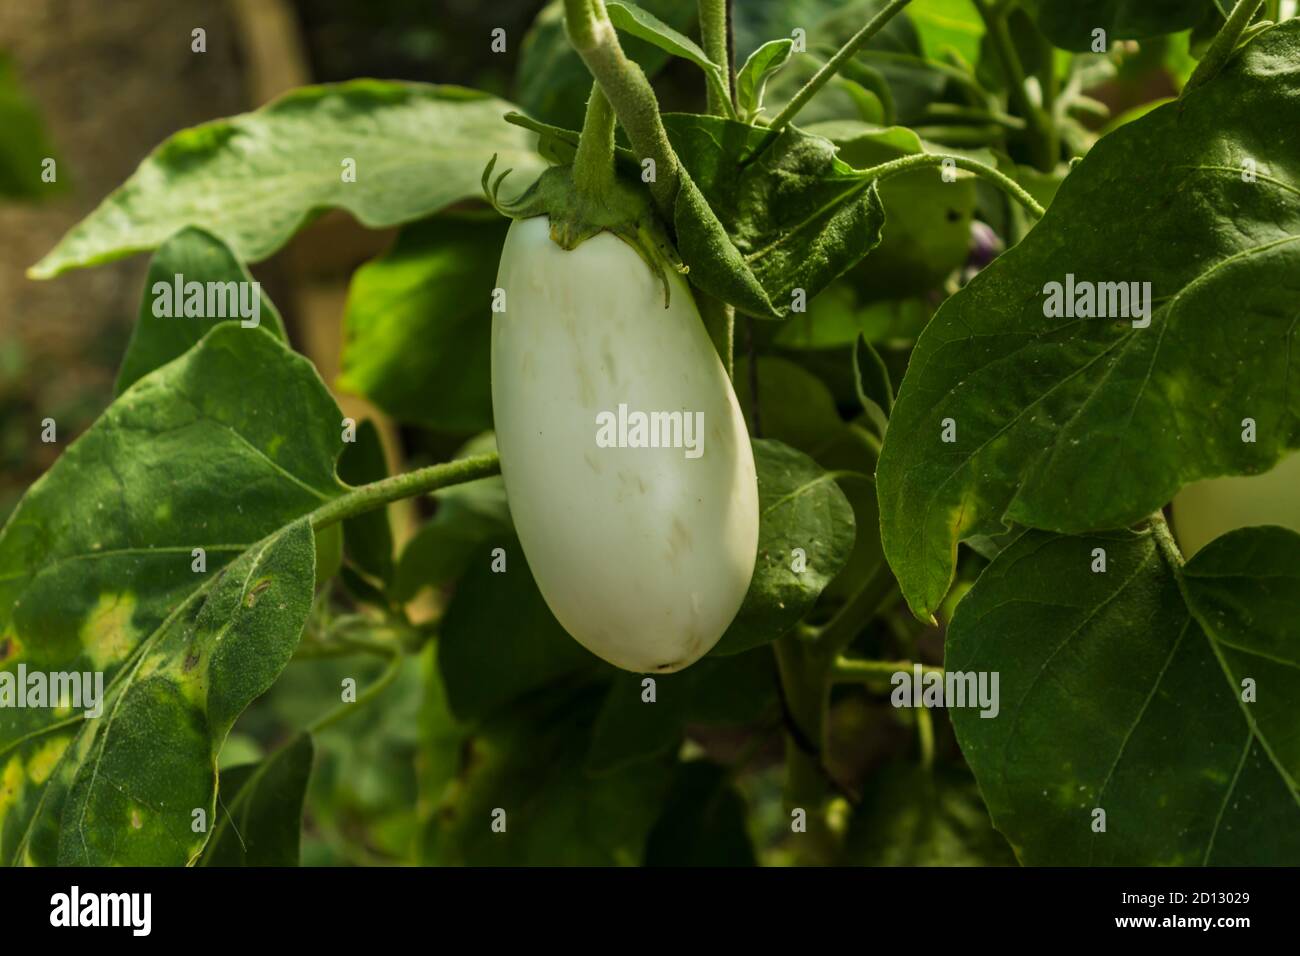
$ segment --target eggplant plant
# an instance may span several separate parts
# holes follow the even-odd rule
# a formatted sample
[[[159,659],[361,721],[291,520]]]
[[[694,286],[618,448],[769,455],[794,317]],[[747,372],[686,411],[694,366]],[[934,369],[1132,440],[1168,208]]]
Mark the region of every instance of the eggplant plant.
[[[0,860],[14,865],[559,864],[1300,864],[1300,489],[1294,466],[1300,432],[1300,21],[1287,0],[1112,5],[1100,0],[864,0],[854,3],[554,0],[522,39],[514,102],[461,87],[366,79],[299,88],[255,111],[177,132],[28,272],[37,281],[146,251],[153,256],[112,404],[75,441],[40,423],[65,449],[0,530]],[[249,270],[331,208],[397,239],[351,278],[338,379],[325,383]],[[695,79],[696,112],[661,111],[658,78]],[[368,398],[384,422],[345,418],[331,389]],[[39,192],[34,160],[14,174]]]

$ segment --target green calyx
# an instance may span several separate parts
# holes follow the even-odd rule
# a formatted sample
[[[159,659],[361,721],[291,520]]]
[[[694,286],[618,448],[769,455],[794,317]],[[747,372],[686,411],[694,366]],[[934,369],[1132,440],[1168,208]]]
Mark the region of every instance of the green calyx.
[[[503,200],[499,194],[502,183],[511,170],[506,170],[492,179],[496,161],[495,155],[484,170],[482,184],[487,201],[502,215],[515,220],[544,215],[550,218],[550,238],[567,251],[602,231],[611,232],[627,243],[637,252],[663,285],[666,309],[670,301],[669,268],[683,274],[686,270],[665,229],[655,213],[649,196],[634,186],[614,177],[601,184],[599,189],[584,188],[578,181],[573,164],[550,167],[520,195],[513,200]]]

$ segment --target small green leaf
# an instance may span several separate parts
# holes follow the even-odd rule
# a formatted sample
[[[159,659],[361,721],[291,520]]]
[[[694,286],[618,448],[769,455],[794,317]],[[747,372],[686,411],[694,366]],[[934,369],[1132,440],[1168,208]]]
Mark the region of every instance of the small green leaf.
[[[888,416],[893,407],[894,395],[887,368],[879,354],[863,336],[859,335],[853,351],[853,368],[855,385],[861,404],[877,429],[877,433],[883,440],[888,426]]]
[[[791,55],[793,40],[784,38],[766,42],[750,55],[737,75],[736,84],[736,98],[742,118],[749,122],[758,115],[762,108],[765,89],[770,78],[785,65]]]
[[[382,582],[390,581],[394,572],[392,529],[387,509],[381,508],[344,520],[342,525],[346,555],[350,561],[363,571]],[[358,486],[381,480],[389,475],[381,436],[373,422],[368,419],[358,423],[354,441],[345,445],[338,464],[338,475],[347,485]]]
[[[241,262],[258,262],[272,254],[321,209],[344,208],[366,227],[385,227],[422,219],[458,201],[481,198],[481,171],[495,153],[501,169],[512,168],[522,181],[533,179],[545,167],[528,134],[500,119],[511,107],[505,101],[464,88],[366,79],[297,89],[255,111],[177,132],[147,157],[134,174],[28,272],[34,278],[47,279],[72,269],[99,264],[156,247],[186,225],[199,226],[225,242]],[[351,160],[355,165],[355,181],[350,180]]]
[[[782,317],[789,313],[799,292],[807,302],[879,244],[885,214],[874,179],[866,179],[835,156],[836,149],[828,140],[787,127],[756,159],[745,162],[765,139],[768,130],[724,119],[690,114],[666,114],[663,119],[674,147],[688,174],[678,197],[675,218],[680,253],[695,285],[747,312],[762,317]]]
[[[1300,376],[1288,373],[1295,337],[1295,276],[1300,274],[1300,99],[1300,21],[1287,21],[1256,38],[1210,83],[1103,138],[1066,178],[1047,214],[1025,238],[944,303],[917,343],[891,419],[878,470],[883,539],[887,555],[912,609],[924,619],[938,606],[951,581],[956,543],[975,534],[998,534],[1008,521],[1070,533],[1132,524],[1167,503],[1182,485],[1204,477],[1264,472],[1300,443]],[[1150,282],[1147,316],[1095,318],[1047,315],[1049,292],[1078,281],[1130,291],[1132,282]],[[1232,368],[1235,387],[1225,394],[1221,386],[1224,368]],[[1255,182],[1243,174],[1245,159],[1255,160]],[[1175,237],[1199,235],[1194,249]],[[1255,441],[1242,440],[1252,421]]]
[[[140,378],[185,353],[213,327],[224,322],[253,322],[240,315],[241,291],[237,285],[232,293],[230,283],[247,283],[251,294],[253,278],[223,242],[200,229],[187,227],[165,241],[151,259],[137,321],[119,371],[115,392],[119,395]],[[259,292],[258,323],[279,340],[287,341],[280,313],[265,293]],[[201,315],[186,315],[185,303],[195,291],[201,296]],[[171,308],[158,310],[171,314],[157,315],[154,306],[169,304]],[[201,290],[185,290],[190,283],[201,283]],[[212,301],[214,308],[209,308],[208,289],[215,289]],[[181,295],[176,294],[178,281],[181,285]]]
[[[997,716],[984,718],[978,707],[949,708],[954,730],[999,829],[1025,864],[1036,865],[1280,865],[1300,861],[1300,730],[1296,709],[1300,655],[1300,535],[1280,529],[1251,528],[1218,539],[1186,565],[1183,586],[1151,533],[1119,531],[1080,538],[1028,531],[998,554],[959,605],[948,632],[945,666],[948,673],[1000,675]],[[1256,700],[1244,700],[1246,676],[1254,679]]]
[[[733,784],[728,769],[702,759],[679,764],[661,814],[647,838],[644,866],[715,866],[732,867],[756,865],[755,853],[746,826],[746,802]]]
[[[472,221],[440,217],[405,227],[391,251],[360,268],[352,280],[344,320],[345,332],[339,388],[368,398],[399,421],[454,434],[470,434],[491,427],[490,362],[491,296],[507,224],[500,221]]]
[[[739,613],[710,654],[727,656],[773,641],[794,627],[849,558],[855,542],[855,524],[852,508],[832,476],[805,455],[776,441],[757,439],[753,443],[758,480],[760,510],[759,549],[754,575]],[[794,548],[802,549],[807,561],[803,570],[795,570]]]
[[[300,840],[303,806],[313,761],[313,747],[310,735],[303,732],[260,763],[237,766],[222,771],[217,819],[200,861],[202,866],[298,866],[300,857]]]
[[[644,8],[621,0],[613,0],[605,5],[610,20],[617,29],[654,45],[674,56],[688,60],[705,72],[707,78],[722,102],[729,103],[730,99],[726,94],[726,85],[721,66],[711,61],[703,49],[691,39],[667,24]]]

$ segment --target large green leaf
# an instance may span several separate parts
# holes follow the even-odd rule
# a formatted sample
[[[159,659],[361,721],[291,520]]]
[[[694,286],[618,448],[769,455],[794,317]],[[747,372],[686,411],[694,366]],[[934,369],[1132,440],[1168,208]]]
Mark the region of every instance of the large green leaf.
[[[721,655],[733,654],[775,640],[796,625],[847,561],[856,540],[853,510],[832,476],[805,455],[777,441],[756,439],[753,444],[758,480],[760,516],[758,554],[754,575],[739,613],[710,654]],[[807,566],[797,571],[794,550],[803,549]]]
[[[179,131],[155,150],[132,176],[29,271],[34,278],[48,278],[74,268],[98,264],[155,247],[186,225],[200,226],[224,241],[242,262],[257,262],[272,254],[320,210],[337,207],[348,211],[367,227],[385,227],[420,219],[462,200],[481,197],[481,172],[494,153],[501,169],[513,167],[522,181],[538,175],[544,166],[527,132],[501,121],[511,104],[461,87],[357,79],[341,84],[304,87],[289,93],[258,110]],[[344,159],[356,161],[355,182],[344,182]]]
[[[658,814],[670,778],[664,761],[645,761],[597,777],[583,769],[591,723],[600,700],[599,686],[577,692],[536,697],[489,720],[467,743],[461,777],[435,812],[426,839],[426,862],[442,865],[634,865],[641,862],[645,838]],[[494,820],[504,824],[504,831],[493,830]]]
[[[1054,44],[1065,49],[1082,52],[1092,49],[1094,30],[1101,29],[1106,32],[1107,50],[1115,39],[1139,39],[1178,32],[1196,25],[1213,5],[1215,0],[1030,0],[1028,6],[1034,13],[1043,32]]]
[[[1300,717],[1296,710],[1300,656],[1300,535],[1280,529],[1252,528],[1218,539],[1188,563],[1182,583],[1152,534],[1117,531],[1083,538],[1028,531],[998,555],[959,605],[948,634],[945,665],[949,672],[998,672],[1000,704],[997,717],[984,718],[976,708],[949,709],[957,736],[999,830],[1008,837],[1022,862],[1033,864],[1196,864],[1229,865],[1300,863]],[[1243,700],[1243,678],[1254,679],[1258,703]],[[1096,549],[1105,549],[1106,571],[1095,573]],[[1094,831],[1097,809],[1105,811],[1105,832]]]
[[[6,861],[184,863],[198,850],[188,814],[198,807],[213,812],[215,756],[235,715],[278,673],[298,639],[311,600],[314,562],[311,529],[294,521],[342,492],[333,464],[341,446],[340,413],[310,364],[262,330],[223,323],[186,355],[139,380],[34,484],[0,533],[0,671],[102,672],[109,697],[105,719],[82,721],[77,713],[37,708],[0,708],[0,763],[6,784],[0,804],[0,858]],[[194,547],[206,550],[206,572],[192,571]],[[113,775],[94,774],[94,764],[113,760]]]
[[[119,395],[143,376],[182,355],[197,343],[210,329],[223,322],[253,322],[238,313],[239,289],[234,298],[230,297],[228,283],[252,283],[252,277],[222,241],[198,228],[186,228],[166,240],[151,259],[137,320],[118,374],[116,391]],[[193,282],[204,283],[203,316],[184,315],[185,292],[178,300],[174,293],[178,276],[183,285]],[[280,314],[266,294],[261,292],[257,322],[278,339],[285,341],[286,335]],[[159,282],[168,287],[171,307],[169,315],[157,315],[154,310],[164,290],[153,291]],[[214,300],[218,312],[231,313],[224,315],[208,314],[206,289],[207,283],[220,283],[220,294]]]
[[[874,179],[867,179],[837,158],[833,143],[788,127],[754,160],[745,162],[767,135],[766,129],[733,121],[691,114],[666,114],[663,119],[674,147],[694,186],[725,229],[750,278],[740,288],[735,264],[720,265],[718,248],[701,240],[701,227],[689,185],[679,196],[676,221],[680,251],[695,284],[744,310],[765,318],[790,312],[793,290],[802,289],[808,301],[878,244],[885,215]],[[756,281],[762,292],[752,290]]]
[[[951,579],[956,542],[973,535],[998,533],[1008,521],[1070,533],[1131,524],[1170,500],[1179,487],[1198,478],[1265,471],[1300,443],[1300,376],[1293,374],[1300,243],[1300,21],[1287,22],[1259,36],[1212,82],[1103,138],[1065,180],[1046,216],[1028,236],[944,304],[918,341],[892,417],[878,472],[884,546],[909,603],[923,617],[938,607]],[[1150,327],[1135,327],[1131,319],[1045,317],[1046,283],[1065,283],[1069,274],[1081,282],[1152,282]],[[1257,441],[1242,441],[1243,420],[1257,424]],[[1257,181],[1243,181],[1242,163],[1257,162]],[[941,441],[944,420],[955,422],[956,442]],[[1221,385],[1228,370],[1235,385],[1226,393]]]
[[[302,733],[260,763],[237,766],[222,772],[220,784],[221,800],[213,832],[201,858],[203,866],[298,866],[303,805],[313,760],[313,747],[310,735]]]
[[[338,387],[367,397],[400,421],[452,433],[472,433],[491,427],[490,362],[491,299],[506,222],[462,220],[440,217],[406,227],[389,253],[361,267],[353,277],[344,320],[345,336]]]

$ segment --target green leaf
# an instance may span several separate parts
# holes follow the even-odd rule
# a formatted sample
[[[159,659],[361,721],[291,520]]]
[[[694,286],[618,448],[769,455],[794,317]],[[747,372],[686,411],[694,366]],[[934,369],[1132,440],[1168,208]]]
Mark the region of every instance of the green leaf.
[[[704,71],[708,80],[724,103],[731,100],[726,94],[726,84],[721,67],[711,61],[703,49],[691,39],[662,21],[652,13],[639,6],[619,0],[612,0],[605,5],[610,21],[617,29],[654,45],[674,56],[688,60]]]
[[[1300,537],[1282,529],[1254,528],[1219,539],[1187,564],[1182,586],[1152,533],[1112,532],[1079,538],[1028,531],[998,555],[960,604],[947,634],[946,671],[999,673],[999,716],[985,719],[975,707],[949,709],[963,754],[974,771],[997,828],[1006,835],[1023,863],[1034,865],[1292,865],[1300,856],[1300,736],[1295,707],[1300,646],[1300,589],[1296,588]],[[1257,680],[1258,703],[1242,701],[1244,676]],[[1094,832],[1095,809],[1105,810],[1105,832]],[[1105,550],[1106,571],[1095,574],[1098,548]]]
[[[125,184],[113,192],[28,273],[34,278],[49,278],[74,268],[99,264],[155,247],[187,224],[202,227],[225,242],[241,262],[257,262],[271,255],[322,209],[343,208],[368,228],[386,227],[422,219],[454,203],[481,197],[481,171],[496,153],[499,168],[513,168],[522,181],[536,176],[544,168],[528,133],[501,120],[512,105],[488,95],[458,87],[364,79],[297,89],[253,112],[218,120],[176,133],[153,152]],[[344,182],[345,159],[355,160],[355,182]]]
[[[379,508],[346,520],[342,523],[345,551],[349,560],[361,570],[382,582],[390,582],[394,573],[393,549],[395,545],[387,508]],[[347,485],[358,486],[388,478],[387,464],[380,434],[374,423],[368,419],[358,423],[354,441],[345,445],[338,464],[338,475]]]
[[[0,762],[6,783],[0,809],[0,859],[8,861],[186,863],[202,848],[202,838],[191,831],[191,809],[214,811],[216,754],[236,714],[271,682],[295,647],[311,602],[314,560],[311,528],[297,519],[344,491],[333,470],[341,444],[338,410],[311,365],[264,331],[223,322],[186,355],[146,376],[125,392],[25,495],[0,534],[0,672],[103,672],[110,719],[82,721],[78,714],[38,708],[0,708]],[[206,573],[192,571],[193,548],[205,548]]]
[[[119,395],[143,376],[184,354],[218,324],[245,321],[239,311],[241,299],[238,287],[232,297],[229,283],[249,283],[247,289],[252,290],[253,278],[222,241],[198,228],[186,228],[166,240],[151,259],[137,321],[118,373],[115,393]],[[287,341],[281,316],[267,295],[259,290],[258,323],[279,340]],[[203,284],[201,316],[186,316],[183,306],[189,295],[183,288],[193,282]],[[208,283],[222,284],[213,297],[213,309],[208,309]],[[171,315],[155,315],[155,305],[169,303]],[[174,295],[177,277],[183,277],[182,295]],[[168,288],[154,290],[159,282]]]
[[[9,57],[0,52],[0,127],[5,133],[0,139],[0,196],[34,198],[47,195],[49,191],[62,191],[66,182],[66,170],[60,169],[58,179],[53,183],[42,182],[43,160],[55,156],[45,134],[39,114],[20,87]]]
[[[1078,52],[1091,51],[1094,30],[1105,29],[1107,50],[1113,41],[1123,39],[1140,39],[1177,32],[1192,27],[1205,16],[1215,0],[1142,0],[1138,2],[1121,2],[1117,0],[1032,0],[1030,8],[1036,17],[1041,30],[1057,47]]]
[[[260,763],[237,766],[221,772],[219,813],[201,860],[203,866],[298,866],[303,805],[313,760],[313,747],[310,735],[302,733]]]
[[[886,766],[871,775],[852,817],[846,843],[846,855],[853,864],[871,866],[1014,866],[1016,861],[1004,838],[994,830],[973,780],[964,769],[941,766],[928,770],[911,764]]]
[[[439,644],[439,667],[453,713],[462,721],[487,716],[524,694],[557,681],[589,677],[610,672],[610,668],[575,641],[554,618],[537,587],[517,540],[510,536],[493,545],[504,550],[506,571],[492,571],[493,548],[483,547],[461,579],[441,625]]]
[[[854,379],[860,403],[876,428],[878,435],[883,439],[887,431],[889,414],[893,407],[894,395],[888,371],[882,358],[864,337],[859,335],[853,350],[853,365]]]
[[[831,476],[805,455],[777,441],[756,439],[753,444],[758,480],[760,515],[758,555],[754,575],[740,611],[711,654],[730,655],[773,641],[796,625],[852,554],[855,538],[855,523],[851,506]],[[795,547],[806,553],[806,567],[802,572],[793,570]]]
[[[498,866],[635,865],[641,862],[646,836],[656,818],[670,778],[662,761],[639,762],[608,774],[590,775],[583,768],[592,722],[601,697],[599,686],[578,693],[533,697],[519,707],[491,719],[468,742],[462,776],[435,813],[426,841],[426,862],[441,865]],[[503,832],[493,832],[494,818],[504,824]]]
[[[945,52],[950,49],[956,52],[966,64],[974,64],[978,59],[981,39],[985,32],[983,22],[972,0],[917,0],[907,8],[907,14],[913,22],[928,56],[943,61]]]
[[[830,141],[788,127],[754,161],[742,164],[765,138],[767,130],[720,118],[685,114],[665,114],[664,121],[675,150],[690,176],[677,198],[676,222],[680,255],[690,268],[690,279],[701,288],[747,312],[762,317],[782,317],[790,311],[796,288],[809,300],[877,245],[885,217],[874,180],[865,179],[838,158]],[[725,230],[730,245],[706,222],[710,209]]]
[[[540,11],[521,44],[519,65],[515,81],[515,99],[528,114],[548,123],[575,129],[581,126],[586,102],[592,86],[592,76],[568,39],[564,26],[563,0],[553,0]],[[642,0],[640,7],[678,31],[688,31],[696,21],[696,3],[692,0]],[[649,78],[653,78],[670,62],[670,54],[656,46],[626,34],[621,44],[627,57],[638,64]]]
[[[1070,533],[1132,524],[1168,502],[1180,486],[1200,478],[1265,471],[1300,443],[1300,376],[1288,374],[1294,341],[1296,275],[1300,275],[1300,115],[1300,21],[1290,21],[1259,36],[1212,82],[1103,138],[1066,179],[1047,214],[1027,236],[944,304],[919,339],[894,410],[878,473],[885,551],[913,610],[923,618],[938,606],[951,580],[956,542],[977,534],[997,534],[1008,521]],[[1045,317],[1047,283],[1065,283],[1069,274],[1089,283],[1151,281],[1150,326],[1134,327],[1131,319]],[[1257,182],[1244,182],[1240,165],[1248,156],[1258,163]],[[1243,420],[1257,422],[1257,441],[1243,442]],[[945,419],[955,422],[956,443],[940,441]],[[1233,369],[1234,390],[1222,392],[1223,369]],[[1179,238],[1198,235],[1194,248]]]
[[[405,227],[391,251],[361,267],[353,277],[345,313],[339,388],[368,398],[399,421],[453,434],[470,434],[491,427],[490,360],[491,296],[507,224],[497,220],[485,222],[440,217]]]
[[[645,866],[716,866],[731,867],[756,865],[755,853],[746,826],[746,802],[732,783],[728,769],[710,762],[697,760],[679,764],[662,812],[648,836],[644,862]]]
[[[756,117],[762,108],[765,89],[769,79],[788,62],[793,46],[793,39],[778,39],[766,42],[747,58],[736,78],[736,99],[742,118],[748,121]]]
[[[822,381],[804,368],[786,359],[761,355],[757,360],[757,388],[737,387],[737,399],[752,433],[759,431],[767,438],[784,443],[818,461],[822,453],[839,440],[846,426],[839,414],[832,394]],[[751,382],[750,361],[745,355],[736,358],[734,379],[738,384]],[[757,419],[754,406],[755,392],[758,400]]]

